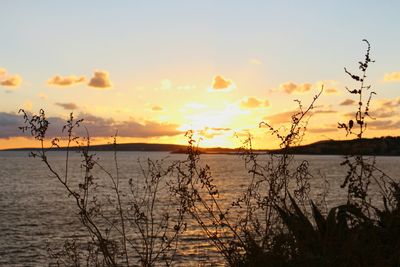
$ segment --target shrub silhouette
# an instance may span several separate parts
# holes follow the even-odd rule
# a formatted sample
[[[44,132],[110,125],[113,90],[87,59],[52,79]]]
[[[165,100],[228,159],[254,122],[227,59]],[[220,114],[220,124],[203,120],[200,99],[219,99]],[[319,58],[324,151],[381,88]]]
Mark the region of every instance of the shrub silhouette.
[[[399,209],[400,205],[399,198],[400,188],[398,183],[376,167],[374,158],[365,158],[361,155],[349,155],[341,164],[349,169],[342,186],[348,188],[348,200],[346,204],[331,208],[325,218],[319,208],[310,200],[313,222],[304,207],[300,208],[298,201],[289,195],[291,206],[277,203],[274,208],[278,213],[287,232],[283,231],[274,235],[271,249],[263,251],[253,244],[252,251],[241,265],[248,266],[388,266],[400,266],[399,236],[400,224]],[[355,119],[359,129],[356,135],[358,140],[361,140],[367,124],[365,120],[369,113],[370,99],[375,92],[371,92],[364,107],[362,95],[364,90],[369,90],[371,86],[365,86],[366,72],[370,62],[370,43],[366,40],[362,40],[368,44],[364,62],[359,62],[359,67],[362,72],[361,77],[344,70],[354,80],[360,83],[359,89],[347,90],[352,94],[358,94],[359,100]],[[369,187],[370,183],[375,183],[383,199],[383,209],[369,197]],[[353,134],[354,123],[351,119],[348,124],[339,123],[339,128],[344,128],[348,134]]]
[[[146,166],[142,167],[142,184],[129,180],[129,197],[125,198],[126,193],[120,188],[121,180],[116,147],[114,151],[114,171],[105,169],[90,151],[90,134],[83,138],[74,135],[74,129],[81,126],[82,120],[75,121],[72,113],[63,130],[67,135],[65,167],[63,171],[57,171],[48,159],[48,151],[59,146],[59,139],[52,140],[52,147],[44,148],[44,142],[49,124],[42,109],[38,115],[30,116],[22,110],[26,124],[20,129],[28,132],[41,143],[41,149],[30,156],[39,158],[64,187],[66,193],[74,199],[81,223],[89,231],[89,239],[85,247],[78,246],[76,241],[67,241],[61,250],[49,253],[62,266],[130,266],[138,263],[142,266],[171,265],[174,261],[179,239],[185,229],[189,216],[200,226],[205,236],[221,255],[229,266],[400,266],[400,184],[376,167],[374,158],[360,155],[347,155],[341,165],[348,170],[342,185],[347,191],[347,202],[325,212],[309,198],[311,174],[308,161],[296,162],[289,149],[300,144],[306,132],[308,123],[316,102],[323,91],[323,86],[307,107],[297,100],[298,112],[292,115],[290,126],[286,132],[263,121],[259,126],[265,128],[280,141],[280,154],[259,154],[253,150],[251,137],[245,141],[241,153],[246,169],[251,176],[247,189],[227,208],[218,197],[220,193],[214,182],[211,168],[201,162],[200,154],[191,130],[186,135],[188,139],[187,159],[165,164],[161,161],[148,160]],[[371,62],[369,41],[363,40],[368,46],[364,61],[359,62],[360,75],[356,75],[345,68],[345,72],[360,85],[357,89],[346,89],[359,98],[354,118],[345,123],[339,123],[337,127],[345,129],[347,135],[354,135],[360,141],[367,128],[367,120],[370,116],[370,103],[374,92],[370,92],[365,100],[365,93],[372,87],[366,84],[366,73]],[[72,144],[78,147],[82,157],[83,178],[76,184],[69,177],[69,151]],[[104,176],[114,195],[104,203],[96,189],[101,181],[94,170],[99,170]],[[370,184],[375,185],[382,198],[382,204],[370,196]],[[162,190],[166,190],[172,205],[166,209],[162,208]],[[135,232],[137,239],[131,237]]]
[[[30,156],[40,159],[51,173],[61,183],[67,194],[74,199],[81,224],[89,233],[88,241],[83,252],[76,240],[67,240],[62,250],[58,252],[51,251],[50,255],[55,258],[58,265],[69,266],[124,266],[137,265],[137,261],[142,266],[153,266],[158,262],[162,262],[168,265],[173,261],[178,243],[179,237],[184,230],[183,212],[178,203],[174,203],[172,197],[162,199],[160,195],[169,196],[168,182],[174,169],[174,163],[164,169],[162,161],[147,161],[147,166],[142,168],[141,183],[129,179],[128,193],[120,187],[120,174],[116,150],[114,148],[114,160],[115,170],[108,170],[101,165],[95,154],[90,152],[90,137],[81,138],[74,135],[74,130],[82,124],[83,120],[75,120],[72,113],[63,128],[67,133],[66,157],[64,170],[59,170],[49,161],[48,152],[55,148],[59,148],[59,138],[53,139],[51,148],[45,148],[44,143],[49,123],[43,110],[40,110],[39,115],[29,116],[24,110],[20,110],[24,117],[26,123],[20,130],[27,131],[41,143],[41,149],[35,152],[31,152]],[[83,177],[77,181],[71,178],[68,170],[71,168],[69,154],[72,144],[76,145],[80,152]],[[99,193],[97,188],[108,187],[114,195],[108,197]],[[116,135],[113,142],[116,147]],[[164,205],[170,201],[173,205]]]

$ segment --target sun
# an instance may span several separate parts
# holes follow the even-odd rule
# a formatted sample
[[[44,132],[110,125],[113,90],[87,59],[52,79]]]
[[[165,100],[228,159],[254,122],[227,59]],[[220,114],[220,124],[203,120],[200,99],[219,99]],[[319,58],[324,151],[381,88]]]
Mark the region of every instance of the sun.
[[[236,105],[229,105],[222,108],[210,109],[199,111],[196,113],[190,114],[185,116],[185,121],[178,130],[185,131],[193,130],[194,138],[199,140],[199,145],[203,147],[236,147],[235,137],[235,133],[241,129],[241,127],[237,122],[237,115],[244,112]]]

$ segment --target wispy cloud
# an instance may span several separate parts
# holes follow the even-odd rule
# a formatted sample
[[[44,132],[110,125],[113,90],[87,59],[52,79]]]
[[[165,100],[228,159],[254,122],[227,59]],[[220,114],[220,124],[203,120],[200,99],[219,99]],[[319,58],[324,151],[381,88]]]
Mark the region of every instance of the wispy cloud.
[[[88,128],[92,136],[94,135],[106,137],[115,134],[115,131],[118,130],[118,135],[122,137],[151,137],[172,136],[177,135],[183,133],[177,130],[178,126],[179,125],[167,123],[162,123],[153,121],[149,121],[139,122],[132,119],[125,121],[116,121],[110,118],[104,118],[95,116],[88,114],[81,114],[80,117],[84,118],[85,124]]]
[[[329,94],[334,94],[338,93],[338,91],[337,86],[338,82],[334,80],[321,80],[323,81],[318,81],[313,84],[308,82],[304,83],[297,83],[290,81],[280,84],[279,89],[275,89],[272,91],[282,91],[288,94],[299,94],[306,93],[310,91],[314,88],[321,90],[322,86],[324,89],[324,93]]]
[[[375,104],[376,108],[375,109],[373,105],[370,109],[370,115],[371,113],[373,117],[380,119],[378,118],[388,118],[396,116],[398,116],[399,112],[400,101],[400,97],[396,99],[384,99],[380,100]]]
[[[310,115],[315,114],[334,114],[338,112],[336,110],[328,109],[314,109],[316,110],[312,111],[309,113]]]
[[[230,128],[224,128],[208,127],[204,127],[206,128],[202,129],[195,131],[195,132],[204,137],[210,139],[215,137],[216,136],[222,135],[228,132],[233,130]]]
[[[78,107],[75,103],[69,102],[71,103],[55,103],[55,105],[59,106],[67,110],[74,110],[78,109]]]
[[[347,99],[340,103],[341,106],[347,106],[354,105],[355,103],[355,101],[351,99]]]
[[[297,113],[299,111],[297,110],[290,110],[292,111],[287,111],[278,113],[262,118],[272,124],[281,124],[290,122],[291,120],[292,115]]]
[[[384,81],[387,82],[391,82],[400,81],[400,72],[393,72],[389,73],[386,73],[384,76]]]
[[[112,86],[112,83],[109,76],[109,73],[106,71],[96,70],[98,71],[95,71],[93,76],[90,80],[88,84],[89,86],[97,88],[103,88],[101,89],[113,87]]]
[[[330,87],[332,88],[328,88],[324,90],[327,94],[334,94],[338,92],[337,88],[336,88]]]
[[[136,137],[140,138],[151,137],[174,136],[184,133],[181,131],[177,130],[178,125],[174,124],[151,121],[138,122],[134,120],[120,121],[116,121],[111,118],[104,118],[85,113],[74,117],[78,118],[84,118],[83,124],[88,130],[92,138],[93,137],[109,137],[114,135],[117,129],[119,137]],[[20,131],[18,127],[23,125],[23,119],[21,115],[13,113],[0,112],[0,138],[8,138],[22,136],[27,136],[27,134]],[[55,117],[48,117],[50,124],[47,134],[49,138],[57,137],[62,135],[61,129],[66,122],[65,118]],[[79,128],[77,134],[80,135],[85,135],[83,128]]]
[[[163,111],[163,108],[161,106],[155,105],[157,106],[154,106],[150,109],[153,111]]]
[[[398,117],[399,113],[400,102],[400,98],[396,98],[392,99],[385,99],[377,100],[376,103],[369,108],[369,114],[372,118],[376,118],[377,120],[373,123],[377,125],[376,122],[380,119],[385,119],[394,118]],[[349,112],[342,115],[346,118],[353,118],[356,116],[355,112]]]
[[[376,120],[368,123],[368,127],[373,130],[391,130],[396,129],[396,130],[400,128],[400,121],[390,120]]]
[[[295,110],[287,111],[275,114],[262,118],[272,124],[282,124],[291,122],[292,118],[292,116],[299,113],[301,111],[299,109]],[[330,109],[316,109],[309,111],[307,114],[310,116],[326,115],[331,114],[335,114],[338,112],[337,111]]]
[[[316,134],[321,133],[325,133],[338,131],[337,125],[324,125],[327,127],[319,128],[312,128],[312,127],[307,129],[308,132],[310,133],[314,133]]]
[[[82,76],[74,76],[76,75],[65,76],[55,75],[54,77],[50,78],[47,82],[47,83],[49,86],[53,86],[66,87],[76,85],[82,83],[86,81],[86,77]]]
[[[340,91],[337,89],[339,82],[335,80],[320,80],[322,81],[317,81],[314,86],[315,88],[319,90],[323,87],[324,89],[324,93],[327,94],[336,94]]]
[[[312,84],[310,83],[297,84],[293,82],[287,82],[280,85],[281,90],[289,94],[298,93],[304,93],[310,91],[312,88]]]

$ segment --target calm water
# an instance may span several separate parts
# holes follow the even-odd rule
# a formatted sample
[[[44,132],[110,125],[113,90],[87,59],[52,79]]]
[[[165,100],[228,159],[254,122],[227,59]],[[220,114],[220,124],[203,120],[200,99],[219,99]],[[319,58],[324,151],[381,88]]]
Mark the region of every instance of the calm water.
[[[85,234],[80,229],[73,200],[69,198],[62,187],[43,165],[39,160],[27,157],[28,152],[10,152],[0,151],[0,266],[48,266],[50,263],[46,247],[62,243],[67,238]],[[214,180],[221,192],[222,200],[228,203],[244,189],[249,182],[250,178],[240,157],[231,155],[202,155],[202,162],[210,165]],[[312,188],[312,196],[316,198],[320,195],[324,187],[320,177],[325,176],[330,188],[327,200],[329,206],[340,203],[346,195],[339,186],[343,179],[345,172],[340,166],[343,157],[335,156],[297,156],[296,160],[308,159],[314,177],[311,182]],[[195,266],[213,263],[221,265],[222,261],[213,251],[211,247],[201,236],[198,228],[194,228],[183,237],[176,265]],[[121,173],[121,185],[127,185],[128,179],[134,177],[140,180],[140,170],[137,160],[146,158],[171,160],[184,159],[186,155],[172,155],[161,152],[120,152],[118,156]],[[379,166],[393,177],[400,172],[400,157],[378,157],[377,161]],[[100,162],[108,169],[112,169],[112,152],[98,152]],[[78,155],[73,155],[71,162],[72,176],[78,176],[82,174],[79,165],[80,159]],[[64,152],[53,152],[50,156],[55,167],[61,167],[64,161]]]

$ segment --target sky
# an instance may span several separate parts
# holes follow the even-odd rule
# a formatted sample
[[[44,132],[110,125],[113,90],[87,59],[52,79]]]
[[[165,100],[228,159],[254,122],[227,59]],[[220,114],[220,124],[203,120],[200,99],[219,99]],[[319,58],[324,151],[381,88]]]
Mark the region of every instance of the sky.
[[[118,142],[187,143],[186,130],[193,130],[201,147],[238,147],[250,135],[256,148],[276,148],[280,142],[265,128],[259,128],[260,122],[266,122],[285,134],[292,114],[298,111],[297,98],[306,107],[324,85],[324,90],[315,105],[303,143],[329,139],[349,139],[354,137],[337,128],[338,122],[347,122],[357,110],[358,98],[347,92],[346,87],[352,88],[357,85],[344,71],[344,67],[358,74],[358,62],[364,59],[367,46],[362,40],[367,38],[371,45],[371,58],[375,60],[368,69],[366,82],[376,94],[372,99],[365,137],[376,137],[399,134],[400,74],[400,30],[399,1],[242,1],[226,0],[180,1],[176,0],[154,1],[39,1],[2,0],[0,13],[0,149],[39,145],[29,135],[18,130],[23,122],[19,109],[23,109],[30,114],[37,114],[40,109],[44,109],[51,124],[47,137],[66,136],[60,130],[71,112],[78,118],[83,118],[94,144],[107,143],[118,129]]]

